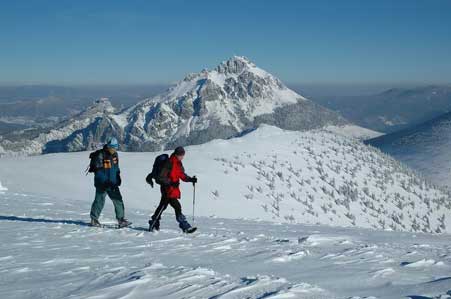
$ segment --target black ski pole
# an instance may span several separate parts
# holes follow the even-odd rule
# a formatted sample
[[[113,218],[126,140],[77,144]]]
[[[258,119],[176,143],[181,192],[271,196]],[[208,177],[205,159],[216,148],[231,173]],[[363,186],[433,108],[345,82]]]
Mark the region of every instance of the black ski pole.
[[[193,183],[193,206],[192,221],[194,225],[195,219],[195,197],[196,185],[197,184]]]

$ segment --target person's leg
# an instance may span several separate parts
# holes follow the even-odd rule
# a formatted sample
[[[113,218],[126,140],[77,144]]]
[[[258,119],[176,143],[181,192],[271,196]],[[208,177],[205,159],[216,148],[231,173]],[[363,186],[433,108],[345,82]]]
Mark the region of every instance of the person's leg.
[[[124,216],[125,210],[123,201],[122,196],[118,187],[115,188],[109,189],[107,189],[107,191],[108,195],[112,201],[114,206],[115,210],[116,219],[120,220],[124,218]]]
[[[160,220],[163,212],[167,207],[169,203],[167,198],[166,198],[162,196],[159,205],[155,211],[153,215],[149,221],[149,223],[151,230],[154,229],[159,230],[160,228]]]
[[[177,199],[170,199],[169,203],[174,209],[177,222],[179,223],[179,227],[184,231],[190,228],[191,226],[186,219],[182,212],[182,208],[179,200]]]
[[[170,198],[169,203],[174,210],[175,212],[176,217],[177,219],[180,215],[184,215],[182,213],[182,208],[180,203],[178,199],[171,199]]]
[[[163,211],[166,209],[169,203],[169,200],[166,198],[162,197],[160,201],[159,205],[155,211],[152,217],[152,219],[159,221],[160,221]]]
[[[98,220],[104,206],[105,201],[106,193],[104,190],[98,189],[96,187],[95,199],[93,203],[92,204],[90,215],[91,219]]]

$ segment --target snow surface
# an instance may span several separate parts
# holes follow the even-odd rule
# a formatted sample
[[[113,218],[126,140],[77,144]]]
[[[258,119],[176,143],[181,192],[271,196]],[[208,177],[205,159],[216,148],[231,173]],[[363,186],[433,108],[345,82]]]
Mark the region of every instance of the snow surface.
[[[348,137],[355,138],[361,140],[365,140],[375,138],[384,135],[384,133],[379,132],[375,131],[362,127],[356,125],[348,124],[349,125],[337,126],[328,126],[324,128],[325,130]]]
[[[109,116],[115,121],[116,125],[117,123],[123,130],[128,124],[127,120],[126,115],[122,114],[113,114]]]
[[[271,126],[263,126],[243,137],[226,140],[215,140],[203,145],[187,147],[187,155],[184,162],[187,173],[198,176],[200,182],[197,187],[198,203],[196,208],[198,215],[231,218],[258,219],[277,222],[321,224],[336,226],[356,226],[376,229],[435,232],[451,232],[451,204],[448,193],[418,177],[410,170],[389,157],[357,141],[325,131],[313,131],[305,132],[285,131]],[[91,202],[94,196],[93,175],[85,176],[84,171],[88,163],[89,152],[78,152],[18,158],[5,158],[0,160],[0,181],[12,192],[27,192],[58,197],[65,201],[78,201]],[[122,189],[126,207],[154,209],[160,197],[158,188],[152,189],[145,182],[145,177],[151,170],[154,158],[161,153],[120,153],[121,173],[123,180]],[[191,211],[192,185],[182,184],[182,203],[186,211]]]
[[[451,235],[375,230],[371,229],[451,232],[449,195],[418,177],[394,160],[357,141],[325,131],[291,132],[266,125],[243,137],[227,140],[216,140],[202,145],[188,147],[184,162],[187,173],[198,175],[195,223],[192,219],[192,185],[182,184],[182,205],[188,220],[200,228],[192,235],[183,235],[177,227],[171,207],[166,211],[162,220],[162,230],[156,234],[147,232],[147,222],[159,200],[158,188],[152,189],[143,181],[158,153],[120,153],[126,217],[134,223],[133,228],[115,230],[113,206],[108,199],[100,220],[107,228],[93,228],[88,226],[90,208],[94,195],[93,178],[82,173],[88,163],[88,152],[81,152],[0,159],[0,176],[1,186],[0,199],[0,298],[28,299],[77,298],[90,299],[193,298],[325,298],[372,298],[451,299]]]
[[[338,298],[374,298],[451,299],[451,236],[377,231],[363,229],[271,223],[267,222],[198,217],[195,223],[200,229],[194,235],[184,235],[177,228],[171,211],[166,212],[163,218],[161,231],[157,233],[146,232],[149,209],[129,209],[128,216],[136,224],[131,228],[119,230],[113,228],[111,203],[107,202],[102,221],[112,228],[91,228],[86,223],[91,202],[77,202],[58,197],[8,191],[0,196],[0,264],[0,298],[28,299],[59,298],[82,299],[207,298],[268,298],[272,299],[293,298],[329,299]]]
[[[6,187],[2,186],[1,181],[0,184],[0,192],[3,192],[8,190]]]

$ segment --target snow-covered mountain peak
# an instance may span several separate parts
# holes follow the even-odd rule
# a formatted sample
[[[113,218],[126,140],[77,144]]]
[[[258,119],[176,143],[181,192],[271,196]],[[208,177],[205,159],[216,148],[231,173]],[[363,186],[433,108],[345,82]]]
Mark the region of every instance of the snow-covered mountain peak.
[[[279,102],[290,103],[295,103],[299,100],[305,100],[305,98],[293,91],[287,88],[279,79],[262,69],[258,67],[246,57],[238,56],[234,56],[228,60],[222,62],[212,70],[204,69],[197,73],[191,73],[186,75],[184,79],[178,82],[173,86],[164,94],[148,100],[149,102],[162,101],[168,101],[192,95],[197,97],[202,90],[218,91],[222,97],[231,100],[235,99],[250,100],[257,98],[264,98],[274,100],[274,98],[279,98]],[[220,99],[219,95],[216,99]]]
[[[80,114],[83,115],[89,115],[100,114],[98,115],[105,114],[111,114],[115,112],[115,108],[114,107],[111,103],[109,99],[110,98],[103,97],[98,99],[94,100],[93,104],[86,109]]]
[[[127,125],[122,127],[133,135],[132,140],[139,140],[153,144],[150,150],[172,147],[178,144],[195,144],[202,143],[215,138],[228,138],[250,129],[255,128],[262,123],[274,125],[287,129],[301,130],[346,123],[340,116],[314,104],[295,92],[286,87],[278,78],[259,68],[247,58],[239,56],[235,56],[220,63],[216,68],[188,74],[183,80],[179,81],[165,92],[157,96],[146,100],[129,109],[115,119],[127,119]]]
[[[235,56],[221,63],[216,68],[190,74],[161,94],[143,101],[116,115],[112,106],[108,99],[100,99],[92,106],[72,120],[58,126],[57,131],[64,131],[64,134],[57,134],[54,129],[52,135],[41,139],[37,143],[52,141],[52,150],[75,150],[90,149],[92,145],[104,142],[105,136],[115,135],[121,143],[121,149],[133,151],[154,151],[183,145],[200,144],[215,139],[227,139],[256,128],[261,124],[269,124],[285,129],[302,131],[330,126],[342,126],[349,123],[338,114],[314,103],[285,86],[279,79],[257,66],[245,57]],[[21,148],[23,144],[5,144],[5,150]],[[38,150],[46,148],[45,144],[33,147]],[[72,122],[78,122],[72,126]]]
[[[239,74],[243,72],[244,70],[248,70],[257,69],[256,65],[247,58],[243,56],[234,56],[229,59],[220,63],[214,70],[218,72],[218,73],[231,74]]]

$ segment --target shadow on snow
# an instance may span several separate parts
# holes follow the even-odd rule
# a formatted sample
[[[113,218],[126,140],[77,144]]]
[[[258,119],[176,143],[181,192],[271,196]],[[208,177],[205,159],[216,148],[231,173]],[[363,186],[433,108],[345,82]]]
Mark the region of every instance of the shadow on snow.
[[[80,220],[70,220],[56,219],[34,218],[28,217],[8,216],[0,215],[0,221],[20,221],[24,222],[41,223],[62,224],[75,225],[87,227],[91,227],[90,223],[85,222]],[[128,229],[139,231],[148,231],[148,229],[140,227],[128,227]],[[112,225],[105,225],[101,228],[117,228],[116,226]]]

